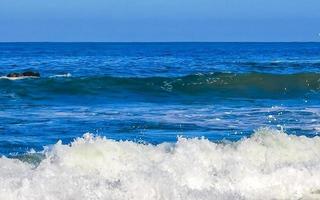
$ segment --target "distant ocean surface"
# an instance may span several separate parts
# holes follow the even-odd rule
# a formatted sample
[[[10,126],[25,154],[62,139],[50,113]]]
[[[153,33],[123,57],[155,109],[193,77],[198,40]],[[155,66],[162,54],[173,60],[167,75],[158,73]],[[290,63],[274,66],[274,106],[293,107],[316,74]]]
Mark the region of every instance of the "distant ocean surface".
[[[0,156],[0,199],[147,199],[313,199],[320,199],[320,111],[320,43],[0,43]],[[10,80],[5,77],[9,72],[38,71],[42,77],[17,80]]]

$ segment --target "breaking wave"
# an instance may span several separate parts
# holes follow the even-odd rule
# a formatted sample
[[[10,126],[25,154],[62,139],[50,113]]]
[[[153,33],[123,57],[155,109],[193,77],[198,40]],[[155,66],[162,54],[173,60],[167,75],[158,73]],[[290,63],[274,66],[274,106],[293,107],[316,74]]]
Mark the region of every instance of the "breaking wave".
[[[281,131],[266,129],[260,129],[252,137],[236,142],[214,143],[203,138],[197,139],[191,139],[179,138],[176,144],[164,143],[156,146],[125,141],[115,141],[87,134],[68,145],[63,145],[61,141],[44,151],[44,158],[35,165],[32,161],[32,154],[28,156],[27,162],[3,157],[0,160],[0,199],[14,200],[23,199],[41,200],[46,199],[134,199],[138,200],[169,199],[260,199],[303,199],[320,198],[320,137],[309,138],[301,136],[288,135]],[[39,161],[39,156],[35,153],[35,159]]]

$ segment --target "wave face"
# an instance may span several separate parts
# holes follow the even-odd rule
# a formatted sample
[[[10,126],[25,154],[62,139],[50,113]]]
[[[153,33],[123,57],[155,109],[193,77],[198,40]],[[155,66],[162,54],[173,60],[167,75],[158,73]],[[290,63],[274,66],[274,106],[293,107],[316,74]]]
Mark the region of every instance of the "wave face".
[[[311,138],[294,136],[280,131],[265,129],[257,130],[251,138],[232,143],[214,143],[204,139],[189,139],[179,138],[178,142],[174,144],[164,143],[156,146],[124,141],[118,142],[87,134],[68,145],[64,145],[59,142],[45,151],[45,158],[36,166],[14,159],[0,158],[0,199],[16,200],[21,199],[52,199],[115,199],[157,200],[172,199],[204,199],[303,199],[320,198],[320,137]]]
[[[172,95],[193,96],[202,95],[210,97],[257,98],[287,98],[302,97],[308,95],[319,94],[320,88],[320,74],[316,73],[294,74],[273,74],[253,73],[245,74],[223,73],[213,73],[211,74],[198,74],[172,78],[168,77],[151,77],[147,78],[117,77],[104,76],[102,77],[84,77],[54,78],[28,79],[12,81],[4,79],[0,81],[0,91],[14,93],[18,96],[28,96],[45,97],[57,95],[93,95],[97,96],[102,95],[110,95],[118,98],[122,94],[140,96],[151,96],[155,97]]]

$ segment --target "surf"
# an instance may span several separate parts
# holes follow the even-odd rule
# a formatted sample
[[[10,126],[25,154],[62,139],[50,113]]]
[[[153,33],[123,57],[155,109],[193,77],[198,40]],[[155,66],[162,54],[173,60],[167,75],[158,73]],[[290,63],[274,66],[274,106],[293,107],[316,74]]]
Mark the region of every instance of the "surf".
[[[269,199],[307,199],[320,197],[320,137],[308,138],[304,136],[289,135],[282,131],[270,129],[259,129],[249,138],[245,138],[237,142],[225,142],[215,143],[203,138],[186,139],[180,137],[176,143],[164,143],[157,145],[138,143],[127,141],[116,141],[93,135],[88,133],[69,144],[63,144],[59,142],[43,151],[44,156],[38,164],[4,157],[0,158],[0,199],[8,199],[12,200],[23,199],[69,199],[73,198],[82,199],[144,199],[148,200],[159,199]]]

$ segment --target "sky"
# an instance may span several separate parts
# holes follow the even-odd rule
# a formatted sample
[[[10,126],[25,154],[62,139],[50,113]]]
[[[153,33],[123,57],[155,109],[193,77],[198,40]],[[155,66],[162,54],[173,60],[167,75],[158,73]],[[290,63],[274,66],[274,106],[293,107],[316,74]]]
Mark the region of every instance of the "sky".
[[[300,42],[309,41],[320,41],[320,0],[0,0],[0,42],[7,42],[139,42],[181,42],[185,41],[196,42],[241,42],[245,41],[260,42],[296,41]]]

